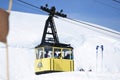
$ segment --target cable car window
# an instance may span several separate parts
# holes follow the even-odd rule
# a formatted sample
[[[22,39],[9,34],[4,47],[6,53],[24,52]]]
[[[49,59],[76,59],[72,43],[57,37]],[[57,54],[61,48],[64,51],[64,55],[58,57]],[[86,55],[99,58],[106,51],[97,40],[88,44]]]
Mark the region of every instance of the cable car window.
[[[43,52],[43,48],[40,48],[36,50],[36,59],[39,59],[44,57]]]
[[[39,53],[37,49],[36,52],[36,59],[39,59]]]
[[[54,58],[56,58],[61,59],[62,57],[61,48],[54,48]]]
[[[45,58],[52,58],[52,47],[45,47],[44,50],[45,50],[44,53]]]
[[[64,59],[74,59],[72,57],[73,55],[72,50],[68,48],[69,49],[63,49]]]

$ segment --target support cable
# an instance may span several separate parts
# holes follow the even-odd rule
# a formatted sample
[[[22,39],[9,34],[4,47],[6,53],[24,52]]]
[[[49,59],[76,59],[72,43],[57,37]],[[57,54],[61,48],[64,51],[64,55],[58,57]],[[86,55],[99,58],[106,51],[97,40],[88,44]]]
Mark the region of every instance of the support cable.
[[[91,27],[99,29],[105,31],[119,35],[120,35],[120,33],[109,30],[99,27],[93,25],[88,23],[83,22],[76,20],[75,20],[71,18],[66,18],[75,22],[76,22],[86,25],[91,26]],[[17,0],[19,1],[30,6],[31,6],[40,10],[40,8],[36,6],[29,3],[25,2],[21,0]],[[71,23],[72,22],[68,21],[61,17],[62,18],[59,18],[60,16],[55,15],[56,18],[61,19],[63,20]],[[75,24],[74,22],[73,24]],[[96,0],[96,1],[97,1],[98,0]],[[116,1],[117,0],[115,0],[115,1]],[[103,3],[102,2],[102,4],[103,4]],[[105,4],[104,3],[104,5],[105,5]],[[114,7],[113,6],[113,8],[114,8]]]
[[[120,0],[112,0],[118,3],[120,3]]]
[[[33,7],[37,9],[41,9],[40,8],[36,6],[26,2],[21,0],[18,0],[18,1],[28,5]]]
[[[95,28],[105,31],[119,35],[120,35],[120,33],[109,30],[99,27],[95,26],[91,24],[80,21],[70,18],[66,18],[68,19],[75,22],[80,23],[85,25],[90,26],[94,28]],[[66,20],[63,18],[58,18],[60,19],[68,22],[71,23],[70,21]],[[73,24],[75,24],[74,22]]]

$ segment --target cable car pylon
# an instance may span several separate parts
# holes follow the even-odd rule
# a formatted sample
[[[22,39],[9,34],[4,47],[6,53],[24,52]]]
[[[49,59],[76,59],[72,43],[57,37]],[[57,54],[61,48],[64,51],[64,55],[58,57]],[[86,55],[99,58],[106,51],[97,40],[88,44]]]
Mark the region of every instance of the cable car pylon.
[[[41,44],[37,46],[39,46],[47,44],[48,45],[64,46],[68,47],[66,46],[68,46],[69,48],[70,44],[64,44],[59,42],[59,37],[58,39],[57,31],[53,17],[56,15],[57,16],[59,16],[65,18],[67,17],[67,15],[62,13],[63,10],[59,11],[61,12],[56,11],[56,8],[54,6],[50,8],[48,8],[47,3],[45,7],[43,6],[40,7],[40,9],[50,14],[49,15],[49,16],[47,20],[46,21],[44,30],[41,43]]]

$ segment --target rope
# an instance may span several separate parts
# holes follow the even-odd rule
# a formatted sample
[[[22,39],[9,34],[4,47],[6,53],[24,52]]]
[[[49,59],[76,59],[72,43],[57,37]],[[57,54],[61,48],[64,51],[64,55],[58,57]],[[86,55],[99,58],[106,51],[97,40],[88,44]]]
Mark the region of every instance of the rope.
[[[12,8],[12,0],[9,0],[9,3],[8,12],[9,14]]]
[[[6,80],[10,80],[9,77],[9,60],[8,47],[8,42],[4,43],[6,44]],[[8,13],[10,14],[12,7],[12,0],[9,0]],[[8,19],[9,19],[9,18],[8,17]],[[8,27],[9,27],[9,26],[8,25]]]

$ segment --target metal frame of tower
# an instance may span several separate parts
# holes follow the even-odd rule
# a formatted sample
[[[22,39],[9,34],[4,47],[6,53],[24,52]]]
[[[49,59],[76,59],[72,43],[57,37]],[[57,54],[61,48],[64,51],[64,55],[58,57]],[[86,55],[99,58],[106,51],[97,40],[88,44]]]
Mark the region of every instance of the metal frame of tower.
[[[41,6],[41,10],[45,11],[45,12],[49,13],[49,16],[47,20],[46,21],[44,30],[41,42],[41,44],[35,47],[46,46],[44,45],[49,46],[63,47],[70,47],[73,48],[69,45],[71,44],[64,44],[59,42],[59,37],[58,39],[57,31],[53,17],[55,16],[59,16],[65,18],[67,17],[67,15],[62,13],[63,11],[62,9],[60,12],[56,11],[56,8],[54,6],[50,8],[49,9],[47,3],[45,7],[43,6]],[[53,37],[47,37],[47,35],[51,35]],[[50,33],[48,30],[49,28],[51,31]]]
[[[54,23],[53,16],[51,15],[49,15],[48,20],[47,18],[46,22],[43,35],[41,44],[48,43],[46,42],[58,44],[59,42],[59,38],[58,37],[56,28]],[[52,35],[54,37],[52,38],[48,38],[47,40],[47,35]],[[51,32],[48,32],[48,28],[51,29]]]

